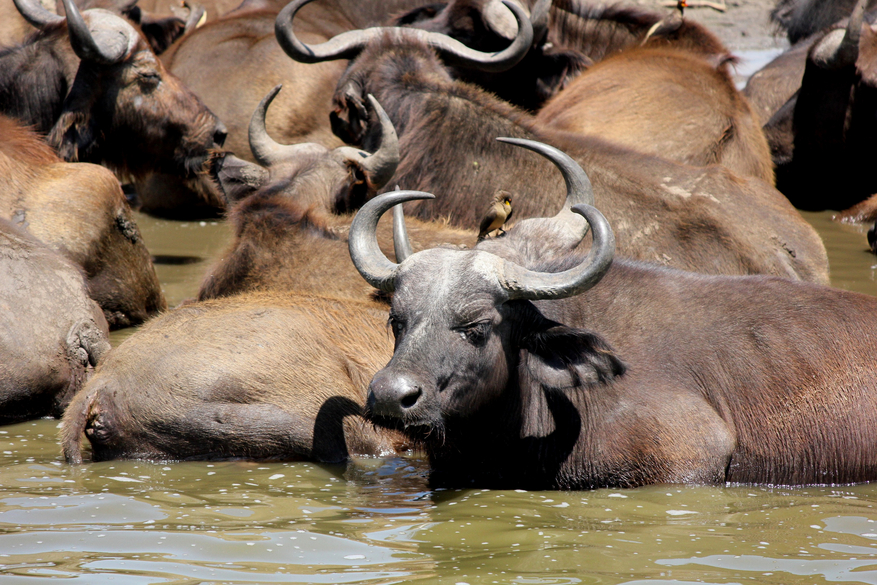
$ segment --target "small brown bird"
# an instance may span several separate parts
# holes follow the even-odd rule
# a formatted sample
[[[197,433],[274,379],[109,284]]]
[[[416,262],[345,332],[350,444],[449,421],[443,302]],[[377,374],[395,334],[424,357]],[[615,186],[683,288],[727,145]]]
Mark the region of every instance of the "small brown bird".
[[[511,205],[511,193],[500,189],[494,196],[492,202],[480,224],[478,241],[483,240],[487,235],[495,230],[498,230],[503,233],[502,227],[509,221],[512,216],[513,211]]]

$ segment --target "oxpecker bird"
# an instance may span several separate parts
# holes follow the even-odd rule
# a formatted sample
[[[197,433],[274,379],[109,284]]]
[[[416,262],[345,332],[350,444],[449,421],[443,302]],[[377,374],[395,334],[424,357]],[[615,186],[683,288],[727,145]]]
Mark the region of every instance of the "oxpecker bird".
[[[504,233],[502,228],[512,215],[511,196],[509,192],[500,189],[494,196],[492,202],[480,224],[478,241],[483,240],[487,235],[495,230],[499,230]]]

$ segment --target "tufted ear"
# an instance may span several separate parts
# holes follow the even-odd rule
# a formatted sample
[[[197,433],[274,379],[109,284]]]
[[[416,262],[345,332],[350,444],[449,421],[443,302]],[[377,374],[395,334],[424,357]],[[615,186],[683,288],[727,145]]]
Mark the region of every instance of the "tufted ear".
[[[96,139],[95,126],[89,113],[81,111],[64,110],[47,137],[49,143],[66,162],[100,162],[95,160],[90,156],[96,146]]]
[[[269,171],[258,165],[238,158],[230,153],[215,153],[208,162],[208,174],[219,187],[225,198],[225,204],[229,206],[243,199],[259,190],[268,179]]]
[[[522,436],[545,437],[555,430],[555,424],[546,399],[546,393],[577,389],[609,382],[624,374],[626,367],[605,340],[590,331],[555,324],[546,329],[531,333],[522,340],[518,372],[522,396]]]
[[[88,162],[101,163],[100,159],[96,156],[100,137],[97,132],[97,126],[92,117],[92,113],[95,103],[95,94],[101,81],[91,68],[81,65],[64,102],[61,113],[47,137],[48,142],[66,162]]]

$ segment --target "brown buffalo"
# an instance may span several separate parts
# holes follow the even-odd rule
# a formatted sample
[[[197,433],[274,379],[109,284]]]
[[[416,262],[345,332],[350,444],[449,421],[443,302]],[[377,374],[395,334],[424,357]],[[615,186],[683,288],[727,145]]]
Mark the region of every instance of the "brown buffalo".
[[[356,210],[391,179],[399,158],[395,132],[385,113],[374,100],[369,101],[370,114],[380,118],[380,145],[373,154],[347,147],[330,150],[318,144],[280,145],[266,131],[265,120],[268,107],[278,94],[279,85],[262,100],[253,115],[249,132],[250,145],[260,166],[226,155],[213,161],[212,171],[229,201],[228,217],[235,235],[228,249],[219,255],[220,259],[207,273],[199,291],[198,300],[229,296],[252,290],[293,291],[297,293],[324,295],[362,300],[370,298],[373,290],[365,286],[350,261],[346,235],[351,219],[349,213]],[[418,246],[432,247],[444,242],[466,243],[475,242],[472,232],[452,228],[441,223],[414,222],[410,229]],[[393,236],[388,225],[381,225],[381,238],[392,249]]]
[[[594,244],[588,253],[556,253],[544,232],[512,228],[502,240],[488,241],[472,250],[432,249],[413,254],[400,264],[390,262],[378,249],[373,227],[388,208],[416,195],[385,194],[368,202],[357,215],[350,232],[352,259],[369,284],[393,295],[389,320],[395,336],[394,358],[370,381],[366,415],[380,427],[399,430],[428,451],[435,485],[541,489],[582,489],[666,483],[723,484],[727,482],[778,484],[830,484],[877,480],[877,378],[875,374],[877,298],[775,277],[706,276],[613,258],[614,242],[608,222],[593,206],[575,206],[592,227]]]
[[[759,120],[746,98],[741,95],[727,71],[713,66],[690,52],[673,48],[642,48],[628,50],[607,58],[585,71],[546,104],[537,114],[535,122],[554,129],[598,136],[631,149],[694,166],[721,164],[739,176],[752,176],[774,185],[774,173],[770,150]]]
[[[80,14],[70,0],[65,0],[69,18],[56,15],[29,0],[17,0],[19,8],[27,13],[30,20],[40,23],[42,30],[23,45],[5,50],[0,56],[0,110],[47,133],[49,142],[67,161],[103,163],[125,177],[142,178],[154,172],[170,174],[199,186],[202,166],[210,150],[224,141],[225,128],[196,96],[166,71],[140,32],[127,20],[101,9],[88,10]]]
[[[0,312],[0,406],[0,423],[4,424],[51,415],[59,418],[67,404],[84,383],[92,368],[109,348],[107,323],[96,303],[88,297],[86,284],[80,269],[71,262],[7,220],[0,218],[0,302],[3,308]]]
[[[375,428],[361,419],[368,379],[392,352],[392,342],[385,328],[386,311],[373,303],[282,293],[247,294],[182,306],[151,321],[109,353],[94,376],[69,406],[62,422],[62,445],[67,462],[82,463],[82,434],[90,441],[93,461],[121,458],[170,459],[260,459],[342,461],[350,454],[383,455],[405,448],[400,434]]]
[[[386,36],[345,34],[343,41],[331,41],[320,47],[296,46],[297,40],[283,41],[293,59],[307,52],[327,59],[356,56],[340,80],[334,101],[340,128],[357,145],[369,134],[360,114],[366,94],[373,94],[386,110],[399,135],[402,158],[393,182],[403,188],[430,191],[439,195],[434,206],[417,205],[406,208],[407,213],[423,219],[447,217],[453,225],[475,229],[497,188],[515,193],[515,218],[551,215],[564,187],[549,164],[496,141],[499,135],[545,142],[571,155],[588,172],[593,182],[596,200],[616,226],[620,250],[630,257],[707,273],[740,274],[762,273],[828,283],[827,254],[819,236],[779,192],[758,179],[740,177],[719,166],[696,168],[625,149],[596,138],[580,136],[539,127],[531,117],[467,83],[451,80],[435,52],[419,39],[402,39],[405,29],[396,29]],[[278,35],[293,36],[287,11],[278,17]]]
[[[100,305],[111,328],[115,329],[138,324],[167,307],[148,252],[117,180],[111,172],[101,166],[84,163],[65,163],[35,134],[23,128],[10,119],[0,115],[0,217],[11,220],[81,267],[86,277],[89,295]]]

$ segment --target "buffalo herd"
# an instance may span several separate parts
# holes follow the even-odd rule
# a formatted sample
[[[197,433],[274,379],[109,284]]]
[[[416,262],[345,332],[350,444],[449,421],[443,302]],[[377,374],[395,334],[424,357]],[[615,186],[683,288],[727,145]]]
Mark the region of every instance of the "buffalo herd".
[[[738,59],[708,28],[679,12],[577,0],[212,0],[168,6],[147,0],[0,0],[0,173],[0,423],[50,416],[60,418],[60,446],[69,464],[116,459],[184,460],[233,459],[341,462],[350,457],[426,453],[432,486],[544,489],[631,487],[658,483],[803,485],[866,482],[877,478],[877,298],[830,288],[828,258],[823,241],[798,210],[838,210],[846,220],[877,221],[877,176],[869,170],[877,124],[877,14],[866,0],[781,0],[770,15],[791,45],[738,90],[731,73]],[[174,220],[220,218],[231,226],[232,240],[206,272],[195,297],[169,308],[134,211]],[[490,237],[478,234],[487,210],[500,199],[509,220]],[[111,348],[109,331],[136,326],[138,330]]]

